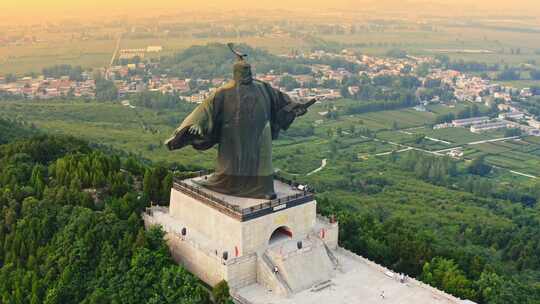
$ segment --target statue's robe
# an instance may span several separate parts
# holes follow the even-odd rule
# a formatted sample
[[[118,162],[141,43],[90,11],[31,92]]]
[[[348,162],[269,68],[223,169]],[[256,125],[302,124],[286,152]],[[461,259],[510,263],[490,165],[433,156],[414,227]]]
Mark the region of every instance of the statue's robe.
[[[272,156],[272,140],[277,138],[281,130],[286,130],[294,120],[296,116],[293,110],[299,104],[293,102],[287,95],[273,88],[265,82],[254,80],[246,84],[242,83],[238,84],[234,80],[220,88],[200,105],[187,117],[176,131],[168,148],[177,149],[190,145],[199,150],[206,150],[218,143],[218,156],[214,174],[205,181],[201,182],[204,186],[218,192],[236,196],[262,198],[274,195]],[[202,132],[198,135],[188,130],[194,125],[198,125]]]

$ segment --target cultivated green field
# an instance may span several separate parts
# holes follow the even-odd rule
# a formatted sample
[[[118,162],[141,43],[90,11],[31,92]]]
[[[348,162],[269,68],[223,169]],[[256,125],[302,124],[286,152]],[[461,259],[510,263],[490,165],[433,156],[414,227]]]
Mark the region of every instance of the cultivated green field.
[[[497,83],[499,83],[502,85],[513,87],[520,89],[525,88],[530,88],[534,86],[540,86],[540,80],[520,80],[516,81],[497,81]]]
[[[206,155],[214,151],[203,153],[193,153],[190,148],[174,153],[169,153],[161,143],[172,133],[178,121],[185,117],[187,113],[178,113],[158,112],[141,108],[133,109],[116,104],[104,103],[64,102],[0,102],[0,115],[4,117],[13,118],[33,124],[38,128],[53,132],[73,135],[94,142],[107,145],[158,161],[164,161],[187,160],[181,162],[186,164],[190,163],[204,165],[208,158]]]
[[[171,55],[193,45],[202,45],[213,42],[229,42],[244,43],[278,54],[288,53],[293,50],[304,51],[325,48],[338,50],[345,47],[370,55],[385,55],[388,50],[398,48],[405,50],[411,54],[432,56],[444,54],[455,60],[459,59],[516,66],[528,62],[540,66],[540,33],[529,29],[538,27],[534,19],[523,19],[513,25],[500,26],[485,20],[476,20],[475,24],[465,25],[456,25],[443,19],[429,20],[425,27],[415,22],[404,21],[400,26],[385,26],[384,30],[372,30],[366,29],[338,34],[315,33],[311,31],[298,32],[294,29],[283,28],[284,32],[280,33],[251,34],[238,37],[201,37],[196,34],[212,22],[200,20],[191,22],[186,19],[184,24],[177,24],[178,20],[168,20],[179,33],[175,35],[169,35],[161,31],[138,33],[126,33],[126,28],[119,23],[89,25],[88,29],[70,25],[54,30],[36,29],[33,33],[39,40],[21,45],[8,45],[0,46],[0,73],[11,73],[24,74],[32,72],[40,72],[43,67],[59,64],[81,65],[86,68],[100,68],[108,65],[115,49],[118,37],[123,34],[119,48],[144,48],[150,45],[163,45],[163,52],[159,55]],[[333,23],[340,24],[344,22],[342,18],[323,15],[306,23],[312,25]],[[370,21],[360,18],[349,22],[367,25]],[[251,23],[240,23],[234,26],[252,29]],[[276,25],[275,20],[260,20],[262,24]],[[305,17],[292,14],[288,18],[298,20]],[[225,27],[230,27],[229,23],[225,22]],[[90,35],[80,35],[88,31]],[[519,49],[519,54],[511,51]],[[385,17],[381,15],[382,25]]]
[[[113,55],[117,43],[116,39],[77,41],[55,38],[54,41],[42,42],[30,45],[16,46],[0,46],[0,75],[7,73],[14,73],[20,75],[31,73],[41,73],[43,68],[59,64],[79,65],[86,69],[94,69],[108,66]],[[159,55],[171,55],[194,45],[205,45],[209,43],[225,43],[230,42],[231,38],[215,39],[205,39],[180,37],[176,38],[166,37],[150,39],[121,39],[120,48],[145,48],[151,45],[159,45],[163,47],[163,52]],[[308,48],[309,46],[306,42],[288,37],[245,37],[241,42],[257,48],[262,48],[277,54],[287,53],[292,48]]]
[[[427,136],[446,141],[451,142],[453,146],[461,145],[478,141],[486,140],[503,137],[505,135],[501,132],[499,132],[471,133],[468,129],[464,128],[451,128],[437,129],[425,128],[416,130],[414,131],[425,134]]]
[[[486,143],[470,146],[466,149],[465,157],[471,158],[475,157],[484,156],[488,162],[499,167],[518,171],[536,176],[540,176],[540,143],[536,137],[526,137],[522,140],[515,140],[502,142]]]
[[[435,114],[407,109],[340,116],[336,119],[329,119],[320,114],[326,110],[329,105],[322,103],[315,105],[308,114],[298,119],[288,132],[283,132],[281,138],[275,142],[274,157],[277,168],[292,175],[304,175],[320,166],[322,160],[337,153],[351,155],[351,161],[361,161],[379,154],[411,147],[432,151],[436,151],[461,146],[465,147],[465,157],[470,159],[484,155],[489,162],[500,167],[535,175],[540,171],[540,138],[528,137],[518,142],[502,142],[466,145],[473,142],[504,137],[503,131],[478,134],[472,133],[463,128],[454,128],[434,130],[424,125],[431,124]],[[175,163],[186,166],[211,168],[214,149],[203,152],[196,152],[189,148],[173,152],[167,151],[162,143],[167,139],[182,119],[187,115],[187,111],[175,110],[157,111],[139,107],[135,109],[112,103],[53,101],[42,102],[18,101],[16,102],[0,102],[0,116],[26,122],[46,131],[72,135],[122,150],[156,161]],[[368,128],[377,139],[371,139],[357,133],[362,129]],[[307,128],[313,128],[313,135],[306,137],[299,134]],[[417,135],[429,137],[417,143]],[[340,107],[341,101],[334,101],[333,105]],[[400,129],[392,130],[394,122]]]

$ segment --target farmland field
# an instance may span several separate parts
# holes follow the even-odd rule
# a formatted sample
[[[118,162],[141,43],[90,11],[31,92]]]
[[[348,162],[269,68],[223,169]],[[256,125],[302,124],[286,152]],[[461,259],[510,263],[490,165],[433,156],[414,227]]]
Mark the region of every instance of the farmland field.
[[[189,16],[179,25],[177,18],[159,20],[162,24],[172,23],[177,32],[174,36],[159,30],[138,33],[129,31],[121,18],[105,26],[91,26],[87,33],[82,34],[86,29],[79,25],[68,24],[54,29],[38,28],[31,33],[40,39],[24,45],[8,45],[0,46],[0,72],[23,74],[40,71],[43,67],[58,64],[80,65],[86,68],[101,68],[108,64],[116,45],[116,38],[123,33],[120,48],[142,48],[152,45],[163,45],[163,52],[159,55],[171,55],[193,45],[201,45],[213,42],[229,42],[244,43],[267,50],[276,54],[285,54],[293,50],[306,51],[306,50],[347,47],[368,55],[385,55],[389,49],[400,48],[413,55],[432,56],[444,54],[455,60],[472,60],[481,62],[516,65],[526,62],[540,62],[538,32],[525,30],[536,26],[532,20],[522,20],[519,27],[498,28],[484,19],[475,24],[456,26],[441,20],[430,20],[423,26],[405,21],[398,27],[385,27],[383,31],[366,29],[352,33],[348,32],[337,34],[315,33],[308,31],[300,33],[296,29],[284,27],[282,33],[254,33],[240,37],[206,37],[197,34],[202,30],[193,23],[205,24],[206,20]],[[326,23],[343,23],[342,17],[324,15],[318,17]],[[527,86],[532,84],[526,80],[515,84],[519,86]],[[301,20],[305,17],[289,14],[291,18]],[[355,21],[361,24],[367,21],[355,16]],[[516,48],[520,49],[519,55],[509,50]],[[225,28],[231,25],[225,20]],[[276,24],[273,19],[270,24]]]
[[[511,170],[516,170],[533,175],[538,176],[540,171],[540,143],[537,143],[537,138],[527,137],[523,140],[519,140],[491,143],[485,143],[472,146],[469,146],[464,156],[470,158],[484,156],[488,163]]]
[[[424,126],[435,114],[427,112],[418,112],[412,109],[395,110],[342,116],[335,120],[325,118],[318,113],[324,111],[327,105],[319,102],[310,112],[295,123],[289,132],[285,132],[275,144],[274,158],[277,168],[292,174],[305,174],[320,166],[322,159],[337,145],[338,152],[355,155],[355,159],[369,158],[377,154],[403,149],[404,148],[386,143],[388,141],[431,151],[441,150],[483,140],[504,137],[502,132],[475,134],[463,128],[454,128],[434,130]],[[112,103],[52,101],[44,102],[0,102],[0,112],[2,117],[23,121],[50,132],[72,135],[88,139],[90,141],[126,151],[156,161],[174,162],[183,165],[195,164],[199,167],[212,167],[211,157],[215,152],[214,148],[202,153],[196,153],[190,148],[171,153],[164,148],[163,142],[185,116],[192,105],[184,110],[176,110],[158,111],[142,108],[133,109]],[[527,137],[520,141],[497,142],[465,146],[465,157],[469,159],[485,155],[488,162],[497,166],[536,175],[540,172],[540,138]],[[367,128],[376,134],[378,141],[355,134],[351,135],[351,128]],[[288,135],[314,124],[314,135],[309,137]],[[447,141],[451,144],[425,139],[419,143],[415,142],[417,134],[422,134],[432,138]],[[391,130],[395,121],[400,128],[409,128],[402,130]],[[327,133],[330,128],[333,135],[330,139]],[[338,129],[342,129],[342,135],[336,134]]]
[[[410,108],[407,109],[375,112],[356,115],[354,116],[364,121],[364,124],[369,128],[374,130],[391,129],[394,122],[396,122],[399,129],[403,129],[421,126],[431,123],[435,117],[434,113],[424,112],[420,112]]]
[[[204,154],[192,152],[191,148],[173,153],[167,152],[162,143],[171,134],[179,120],[185,117],[186,113],[178,112],[174,113],[164,112],[157,112],[143,108],[131,109],[118,104],[102,103],[66,102],[0,102],[0,110],[1,116],[24,121],[49,132],[66,134],[84,138],[92,142],[106,145],[159,161],[179,161],[187,164],[189,159],[192,163],[204,163],[207,159]],[[205,153],[213,153],[212,149]]]
[[[96,39],[84,41],[58,40],[58,38],[51,41],[22,46],[0,46],[0,74],[11,73],[22,75],[33,72],[40,73],[43,68],[59,64],[79,65],[86,69],[92,69],[108,66],[116,46],[116,39]],[[162,55],[171,55],[194,45],[204,45],[211,42],[218,42],[225,43],[231,40],[226,38],[218,39],[206,39],[186,37],[178,38],[169,38],[165,37],[150,39],[121,39],[120,48],[145,48],[150,45],[161,45],[163,49]],[[289,37],[247,37],[242,41],[251,46],[265,49],[271,52],[279,54],[287,52],[291,46],[306,47],[306,43],[301,40],[295,40]]]
[[[450,106],[443,104],[431,104],[426,107],[428,110],[438,115],[442,115],[452,113],[456,114],[470,106],[475,105],[479,108],[480,111],[483,111],[487,109],[487,108],[484,104],[465,102],[461,103],[457,103]]]
[[[504,136],[500,132],[478,133],[474,133],[465,128],[453,128],[435,129],[425,128],[414,131],[423,133],[427,136],[446,141],[453,143],[455,145],[461,145],[473,142],[497,138]]]

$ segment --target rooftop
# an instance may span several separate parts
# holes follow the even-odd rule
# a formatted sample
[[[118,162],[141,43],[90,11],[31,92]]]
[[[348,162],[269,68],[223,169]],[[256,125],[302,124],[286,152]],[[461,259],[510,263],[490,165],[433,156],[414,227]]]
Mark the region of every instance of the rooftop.
[[[175,180],[173,184],[174,189],[192,197],[226,214],[239,220],[244,221],[268,214],[273,212],[305,203],[313,200],[313,194],[305,190],[299,190],[297,186],[292,182],[277,178],[274,181],[274,186],[277,197],[272,200],[242,197],[234,196],[220,193],[204,187],[195,182],[201,181],[208,177],[208,174],[203,176],[182,180]]]

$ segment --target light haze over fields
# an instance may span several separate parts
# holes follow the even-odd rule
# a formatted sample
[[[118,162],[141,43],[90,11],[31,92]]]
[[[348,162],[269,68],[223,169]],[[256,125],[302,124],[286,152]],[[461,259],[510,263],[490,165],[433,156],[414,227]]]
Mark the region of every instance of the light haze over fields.
[[[362,10],[371,9],[380,10],[382,14],[389,9],[410,10],[420,14],[424,12],[446,14],[476,14],[482,12],[513,13],[525,12],[530,13],[540,13],[540,2],[536,0],[517,0],[513,1],[491,0],[386,0],[379,1],[369,0],[338,0],[334,1],[322,0],[278,1],[264,0],[228,0],[206,1],[184,0],[137,1],[119,0],[109,1],[105,0],[83,1],[59,0],[1,0],[0,5],[0,16],[3,23],[25,23],[39,21],[53,21],[58,18],[69,17],[77,17],[81,18],[96,17],[122,13],[143,15],[158,11],[183,10],[198,10],[215,9],[220,10],[257,9],[263,8],[280,9],[355,9]]]

